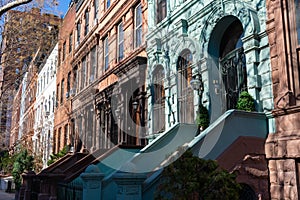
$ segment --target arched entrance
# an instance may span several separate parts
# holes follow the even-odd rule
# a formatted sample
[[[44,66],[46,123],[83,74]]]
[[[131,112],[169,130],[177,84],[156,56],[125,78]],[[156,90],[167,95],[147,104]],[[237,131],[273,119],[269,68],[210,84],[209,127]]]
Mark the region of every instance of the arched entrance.
[[[245,55],[243,50],[243,46],[241,38],[244,36],[244,32],[243,27],[239,19],[233,16],[228,16],[221,19],[216,25],[212,32],[209,43],[208,48],[208,52],[211,59],[210,68],[210,88],[214,88],[211,91],[211,98],[219,99],[214,102],[218,105],[212,105],[215,110],[221,109],[220,114],[224,113],[227,110],[236,108],[238,98],[241,91],[247,90],[247,75],[245,59]]]

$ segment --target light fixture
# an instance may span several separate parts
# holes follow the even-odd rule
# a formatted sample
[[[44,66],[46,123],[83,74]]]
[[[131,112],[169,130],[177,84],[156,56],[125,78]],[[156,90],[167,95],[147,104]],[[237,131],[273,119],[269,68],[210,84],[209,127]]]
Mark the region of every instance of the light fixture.
[[[134,110],[137,110],[138,104],[137,100],[136,102],[135,100],[132,104]]]
[[[198,79],[192,79],[190,82],[190,84],[193,90],[199,90],[202,84],[200,80]]]

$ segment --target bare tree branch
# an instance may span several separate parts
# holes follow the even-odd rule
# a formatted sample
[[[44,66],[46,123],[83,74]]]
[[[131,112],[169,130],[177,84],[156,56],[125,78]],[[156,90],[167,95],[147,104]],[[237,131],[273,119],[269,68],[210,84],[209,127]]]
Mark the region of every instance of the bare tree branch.
[[[13,1],[9,3],[8,3],[0,8],[0,17],[6,12],[14,8],[24,4],[30,3],[33,0],[16,0],[14,1]]]

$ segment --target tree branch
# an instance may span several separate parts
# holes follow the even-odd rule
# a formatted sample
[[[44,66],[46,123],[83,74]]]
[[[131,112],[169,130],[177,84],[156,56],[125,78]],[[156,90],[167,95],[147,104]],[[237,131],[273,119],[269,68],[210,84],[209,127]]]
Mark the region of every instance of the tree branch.
[[[21,5],[26,4],[32,1],[33,0],[16,0],[14,1],[13,1],[9,3],[8,3],[2,7],[0,9],[0,17],[6,12],[12,9]]]

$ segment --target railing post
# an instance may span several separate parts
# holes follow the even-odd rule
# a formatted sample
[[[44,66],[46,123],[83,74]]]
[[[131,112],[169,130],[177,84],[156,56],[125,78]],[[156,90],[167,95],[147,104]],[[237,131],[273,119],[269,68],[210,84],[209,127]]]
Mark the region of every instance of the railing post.
[[[23,184],[25,187],[24,194],[24,198],[22,199],[26,200],[30,200],[31,198],[32,191],[33,177],[36,176],[35,172],[31,171],[29,171],[22,174],[23,180]]]
[[[80,175],[80,176],[83,181],[83,200],[90,200],[94,199],[101,200],[102,186],[102,179],[104,178],[104,174],[100,172],[99,168],[95,165],[91,165],[86,168],[85,172]]]
[[[116,200],[131,200],[133,199],[138,200],[142,200],[142,184],[145,180],[147,178],[145,174],[132,173],[120,172],[119,172],[114,175],[114,180],[118,186],[116,197]]]

